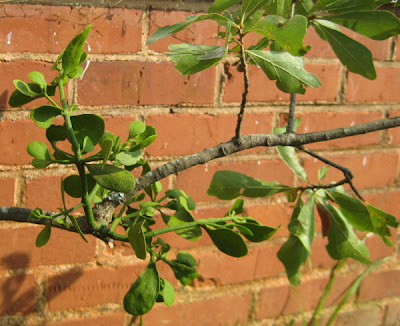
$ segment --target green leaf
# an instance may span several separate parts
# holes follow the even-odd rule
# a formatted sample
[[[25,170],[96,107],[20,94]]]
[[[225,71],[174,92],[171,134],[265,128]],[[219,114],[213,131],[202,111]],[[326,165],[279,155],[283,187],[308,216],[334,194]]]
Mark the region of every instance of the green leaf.
[[[120,152],[116,155],[116,160],[122,164],[126,166],[131,166],[136,164],[141,158],[141,151],[139,150],[137,150],[133,152],[128,152],[124,151]]]
[[[146,243],[144,234],[143,229],[143,225],[146,221],[144,220],[141,222],[136,223],[131,226],[130,227],[128,231],[128,239],[137,257],[138,258],[144,260],[146,259]]]
[[[54,145],[56,142],[66,140],[68,137],[68,133],[67,129],[63,126],[55,125],[51,125],[46,131],[46,137],[49,141],[50,143]]]
[[[288,18],[290,17],[291,11],[292,0],[270,0],[268,4],[264,7],[268,15],[277,15]]]
[[[314,239],[315,234],[314,215],[314,198],[312,195],[307,202],[301,208],[299,213],[296,218],[292,218],[288,226],[289,232],[296,237],[301,241],[303,246],[307,251],[308,256],[311,256],[311,246]]]
[[[302,241],[296,236],[291,233],[288,239],[281,247],[277,255],[279,259],[283,264],[285,268],[287,276],[291,284],[295,286],[300,284],[300,278],[301,274],[300,269],[304,264],[307,258],[309,252],[304,246]],[[299,198],[296,204],[292,214],[291,221],[297,220],[303,206],[301,198]]]
[[[30,116],[33,121],[40,127],[46,129],[50,127],[52,122],[57,116],[61,114],[61,110],[57,107],[51,106],[45,105],[47,106],[41,106],[36,108],[31,112]]]
[[[201,71],[208,68],[217,63],[224,57],[226,52],[224,46],[202,45],[190,44],[184,43],[182,44],[172,44],[168,47],[171,52],[166,52],[165,54],[170,57],[173,62],[176,63],[175,67],[181,74],[186,75],[190,75]]]
[[[186,22],[176,23],[178,24],[164,26],[159,29],[147,40],[146,44],[149,45],[163,38],[176,33],[184,29],[193,23],[204,20],[208,19],[225,22],[229,20],[225,17],[219,14],[209,13],[211,14],[195,15],[189,16],[186,18]]]
[[[49,240],[51,235],[51,224],[46,224],[46,225],[38,235],[35,242],[36,246],[37,247],[41,247],[45,245]]]
[[[157,136],[157,133],[154,127],[150,126],[146,126],[146,127],[145,131],[140,134],[136,137],[135,142],[139,144],[133,149],[134,148],[131,148],[131,152],[132,150],[141,149],[148,146],[153,143]]]
[[[195,279],[199,276],[199,274],[197,270],[193,267],[182,263],[176,260],[168,261],[170,260],[164,260],[171,268],[173,270],[175,277],[179,280],[181,284],[185,286],[189,284]]]
[[[202,227],[206,230],[206,231],[217,248],[222,252],[228,255],[235,257],[240,257],[244,256],[248,253],[248,249],[246,244],[240,235],[236,232],[224,227],[212,228],[206,225]]]
[[[362,75],[364,77],[372,80],[376,78],[376,73],[373,62],[372,54],[365,46],[342,33],[326,25],[323,20],[315,20],[314,26],[318,32],[320,34],[328,41],[331,47],[342,64],[348,68],[351,72]]]
[[[91,164],[86,166],[87,167],[91,175],[96,182],[101,186],[106,189],[118,192],[127,193],[133,190],[135,186],[135,179],[132,174],[128,171],[112,165],[105,165],[104,167],[100,164]]]
[[[129,126],[129,139],[134,138],[145,131],[146,130],[146,126],[143,122],[139,121],[133,121]]]
[[[338,209],[331,204],[319,198],[319,201],[331,217],[331,225],[328,236],[328,243],[326,248],[330,256],[334,259],[339,260],[345,258],[352,258],[366,264],[370,264],[369,256],[369,252],[363,241],[359,240],[353,230],[350,224]]]
[[[255,179],[240,173],[232,171],[217,171],[214,175],[207,192],[208,196],[215,196],[220,199],[227,200],[233,199],[241,195],[254,198],[270,196],[288,189],[289,188],[276,182],[270,183],[260,180]]]
[[[33,97],[25,95],[17,89],[11,95],[8,102],[11,107],[20,107],[34,100],[40,98],[45,96],[42,94]],[[55,95],[56,86],[47,86],[47,93],[50,97]],[[28,83],[29,87],[37,92],[41,93],[40,87],[37,84],[33,83]]]
[[[34,158],[31,163],[35,168],[44,168],[51,164],[54,161],[48,160],[46,160]]]
[[[128,313],[135,316],[139,316],[145,314],[151,310],[155,303],[160,289],[160,278],[155,263],[151,262],[142,274],[140,274],[136,281],[132,285],[123,300],[124,308]]]
[[[208,8],[208,13],[218,13],[223,11],[231,7],[241,1],[239,0],[215,0],[213,4]]]
[[[263,51],[259,50],[248,50],[247,52],[249,56],[264,72],[270,80],[276,80],[277,87],[284,92],[289,93],[297,93],[304,94],[305,92],[303,85],[317,87],[322,85],[316,76],[308,72],[303,68],[304,64],[304,58],[293,56],[286,52]]]
[[[108,160],[111,153],[112,153],[113,145],[114,143],[112,139],[107,138],[100,141],[100,147],[102,148],[102,152],[103,158],[102,166],[105,166]]]
[[[32,98],[33,97],[37,97],[43,94],[42,89],[41,91],[40,87],[35,89],[36,88],[32,86],[34,85],[37,86],[37,84],[34,84],[26,83],[20,80],[13,80],[14,85],[17,89],[18,91],[24,95]]]
[[[313,0],[302,0],[296,2],[295,5],[294,13],[297,14],[305,16],[308,16],[312,9],[314,5]]]
[[[339,0],[320,0],[316,2],[314,7],[312,11],[327,11],[330,13],[335,13],[354,12],[362,10],[371,10],[377,8],[376,0],[343,0],[337,1]]]
[[[306,172],[302,166],[300,164],[295,155],[296,151],[294,147],[286,146],[277,146],[277,150],[279,154],[282,159],[295,174],[300,178],[305,181],[308,181]]]
[[[77,140],[82,149],[87,141],[87,146],[92,147],[97,144],[101,140],[104,133],[105,124],[103,119],[99,115],[93,114],[80,114],[71,116],[71,121],[74,133]]]
[[[241,214],[244,210],[243,208],[244,204],[244,200],[241,198],[239,198],[235,200],[226,216],[231,216]]]
[[[39,141],[34,141],[30,143],[29,143],[27,147],[27,150],[29,154],[35,158],[43,160],[51,160],[51,155],[46,145],[43,143]]]
[[[394,228],[398,228],[399,223],[395,217],[385,212],[384,212],[373,206],[368,204],[367,208],[370,214],[373,225],[374,224],[376,232],[380,237],[385,244],[392,247],[392,243],[390,239],[386,238],[391,236],[390,230],[388,226],[390,226]]]
[[[76,73],[76,69],[80,66],[81,62],[81,58],[83,54],[83,51],[86,39],[92,27],[93,26],[89,25],[69,43],[64,52],[62,58],[62,64],[63,72],[64,76],[68,76],[72,78]]]
[[[254,15],[257,10],[266,5],[269,1],[270,0],[244,0],[242,1],[241,12],[241,16],[243,21],[247,19],[250,16]]]
[[[28,77],[31,81],[39,86],[43,92],[45,92],[47,88],[47,83],[45,79],[43,74],[39,72],[33,71],[35,72],[30,72],[28,75]]]
[[[194,210],[195,208],[195,203],[191,197],[187,195],[184,191],[180,189],[174,188],[175,189],[170,189],[165,192],[165,195],[169,197],[170,198],[174,198],[179,200],[180,197],[182,197],[185,199],[187,206],[188,209],[190,210]]]
[[[324,17],[324,19],[343,26],[368,37],[377,40],[383,40],[396,35],[400,34],[400,20],[393,13],[386,11],[361,11],[359,12],[353,12],[341,14],[340,15]]]
[[[239,230],[245,238],[252,242],[261,242],[266,240],[273,236],[279,228],[275,228],[267,226],[256,224],[255,223],[241,222],[235,221],[236,224],[244,227],[251,231],[251,235],[244,233],[239,229]]]
[[[74,198],[81,198],[83,194],[82,193],[82,186],[81,179],[79,175],[71,175],[67,177],[62,181],[64,191],[70,196]],[[88,194],[92,191],[96,184],[93,178],[88,174],[86,174],[87,183],[88,187]]]
[[[179,252],[177,256],[176,261],[182,264],[186,265],[190,267],[195,267],[198,265],[197,262],[193,256],[186,252],[183,251]]]
[[[161,278],[161,280],[163,284],[162,291],[160,291],[161,296],[162,294],[163,302],[168,306],[172,306],[175,300],[175,292],[173,286],[166,280]]]
[[[321,168],[318,171],[318,181],[322,181],[326,176],[328,171],[329,166],[325,166]]]

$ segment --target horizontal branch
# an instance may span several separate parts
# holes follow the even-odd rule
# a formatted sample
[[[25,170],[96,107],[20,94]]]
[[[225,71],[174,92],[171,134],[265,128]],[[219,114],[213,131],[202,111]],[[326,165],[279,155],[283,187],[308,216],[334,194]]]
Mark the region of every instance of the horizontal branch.
[[[134,190],[126,195],[126,199],[148,186],[172,174],[175,174],[197,165],[204,164],[210,161],[248,149],[259,147],[290,146],[297,147],[308,144],[342,138],[359,135],[400,126],[400,117],[393,117],[366,123],[347,127],[315,132],[300,134],[287,133],[276,135],[256,134],[241,136],[240,143],[233,139],[230,141],[220,144],[214,147],[207,148],[198,153],[180,158],[160,166],[154,170],[147,173],[136,180],[136,186]]]

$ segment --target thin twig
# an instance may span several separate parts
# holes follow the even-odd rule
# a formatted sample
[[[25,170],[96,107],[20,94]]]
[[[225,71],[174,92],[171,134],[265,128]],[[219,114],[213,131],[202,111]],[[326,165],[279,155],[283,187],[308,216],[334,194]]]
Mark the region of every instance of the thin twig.
[[[294,133],[294,124],[295,116],[296,98],[296,93],[291,93],[290,96],[290,100],[288,117],[288,121],[286,131],[286,133]]]
[[[305,148],[304,146],[303,146],[298,147],[298,148],[313,157],[339,170],[344,174],[346,181],[359,199],[365,202],[365,200],[358,191],[355,187],[352,181],[353,177],[354,177],[351,171],[347,168],[340,165],[321,156],[310,150]]]
[[[240,142],[241,132],[241,127],[247,101],[247,97],[249,90],[249,86],[248,65],[246,60],[245,49],[243,43],[243,36],[245,36],[241,33],[239,34],[240,56],[240,64],[243,70],[244,91],[243,91],[242,95],[242,99],[239,113],[238,114],[237,123],[235,131],[235,137],[238,142]]]

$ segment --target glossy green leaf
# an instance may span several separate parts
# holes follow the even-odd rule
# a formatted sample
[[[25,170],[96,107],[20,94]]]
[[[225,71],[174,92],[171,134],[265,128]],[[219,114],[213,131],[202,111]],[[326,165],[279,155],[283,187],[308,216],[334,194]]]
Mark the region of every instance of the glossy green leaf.
[[[250,230],[252,234],[251,235],[244,233],[240,230],[239,230],[246,239],[252,242],[261,242],[266,240],[273,236],[279,228],[275,228],[263,225],[261,225],[253,223],[244,222],[244,223],[235,221],[237,222],[234,222],[238,225],[243,226],[249,230]]]
[[[29,154],[35,158],[43,160],[51,160],[51,155],[46,145],[43,143],[39,141],[34,141],[30,143],[29,143],[27,147],[27,150]]]
[[[331,217],[331,225],[328,236],[328,243],[326,246],[327,251],[332,258],[338,260],[345,258],[352,258],[366,264],[370,263],[369,256],[369,252],[364,242],[358,239],[350,224],[338,209],[328,202],[323,200],[319,200]]]
[[[134,138],[145,131],[146,129],[146,125],[141,121],[134,121],[130,123],[129,128],[129,139]]]
[[[47,83],[45,79],[43,74],[39,72],[35,71],[28,73],[28,78],[34,83],[38,85],[41,89],[41,90],[45,92],[47,88]]]
[[[286,52],[263,51],[259,50],[248,50],[247,53],[252,60],[258,65],[271,80],[276,80],[277,87],[282,91],[288,93],[297,93],[304,94],[305,92],[303,85],[314,87],[314,88],[322,85],[316,76],[308,72],[303,68],[304,64],[304,58],[293,56]]]
[[[51,224],[46,224],[46,225],[38,235],[35,242],[36,246],[37,247],[41,247],[45,245],[49,240],[51,235]]]
[[[71,175],[67,177],[62,181],[64,191],[70,196],[74,198],[81,198],[82,196],[82,186],[81,179],[79,175]],[[87,182],[88,188],[88,194],[92,191],[96,184],[91,175],[87,174],[86,175]]]
[[[81,63],[81,59],[83,52],[85,42],[91,30],[92,26],[90,25],[83,30],[83,31],[73,38],[73,40],[69,43],[64,52],[61,60],[62,64],[63,72],[64,76],[75,77],[77,67],[79,67]]]
[[[120,152],[116,155],[116,160],[122,164],[126,166],[130,166],[135,165],[142,157],[141,152],[142,151],[138,150],[133,152],[128,152],[124,151]]]
[[[311,257],[311,246],[315,236],[314,213],[314,198],[312,195],[307,202],[302,206],[296,218],[292,218],[288,226],[288,229],[290,233],[298,238],[302,243],[303,247],[307,250],[307,254]]]
[[[201,71],[208,68],[217,63],[225,56],[225,46],[202,45],[190,44],[184,43],[182,44],[172,44],[168,47],[171,52],[164,53],[169,56],[174,63],[176,63],[175,67],[181,74],[186,75],[190,75]]]
[[[45,95],[40,95],[32,97],[30,96],[25,95],[22,93],[17,89],[11,95],[8,102],[11,107],[20,107],[36,99],[43,97]],[[56,87],[54,86],[47,86],[47,94],[50,96],[54,96],[55,94]],[[35,92],[41,93],[40,87],[37,84],[33,83],[28,83],[28,84],[30,88],[35,90]]]
[[[391,237],[391,233],[389,227],[390,226],[396,229],[399,225],[399,223],[395,217],[373,206],[368,204],[367,208],[370,214],[373,225],[374,224],[376,232],[380,237],[385,244],[389,246],[393,246],[391,240],[386,237]]]
[[[214,175],[207,192],[208,196],[215,196],[220,199],[227,200],[233,199],[241,195],[254,198],[270,196],[288,189],[289,188],[276,182],[270,183],[260,180],[255,179],[240,173],[232,171],[217,171]]]
[[[232,205],[229,211],[226,215],[227,216],[231,216],[241,214],[244,210],[244,200],[241,198],[237,198]]]
[[[278,15],[287,18],[289,18],[291,14],[291,8],[292,0],[270,0],[268,4],[264,7],[268,15]]]
[[[71,116],[71,121],[75,136],[79,144],[83,147],[87,141],[88,146],[93,146],[99,143],[102,138],[104,131],[105,126],[104,121],[99,115],[93,114],[80,114]]]
[[[240,0],[215,0],[213,4],[208,8],[208,13],[218,13],[223,11],[227,9],[240,2]]]
[[[340,32],[326,25],[323,20],[316,20],[314,25],[320,35],[323,35],[323,38],[327,40],[338,58],[344,66],[345,66],[352,72],[358,74],[372,80],[376,78],[376,72],[374,67],[372,55],[369,49],[360,43]]]
[[[172,216],[167,215],[162,213],[162,216],[164,221],[169,227],[182,226],[188,223],[194,222],[195,220],[193,216],[190,211],[186,207],[180,206],[175,212]],[[178,235],[188,240],[195,241],[201,237],[202,233],[200,227],[196,226],[196,227],[187,228],[175,231]]]
[[[156,301],[160,288],[160,278],[155,263],[151,262],[142,274],[140,274],[136,281],[132,285],[123,300],[124,308],[128,313],[135,316],[139,316],[145,314],[150,311],[153,307]]]
[[[211,14],[195,15],[189,16],[186,18],[186,22],[176,23],[178,24],[164,26],[159,29],[147,40],[146,44],[148,45],[153,43],[163,38],[176,33],[186,28],[193,23],[204,20],[208,19],[225,22],[229,20],[225,17],[219,14],[209,13]]]
[[[215,229],[208,226],[204,226],[204,228],[217,248],[222,252],[230,256],[236,257],[240,257],[244,256],[248,253],[248,249],[246,244],[242,238],[237,232],[233,231],[229,228],[219,227]]]
[[[46,129],[50,127],[52,122],[57,116],[61,114],[61,110],[57,107],[51,106],[45,105],[47,106],[41,106],[36,108],[31,112],[30,116],[33,121],[40,127]]]
[[[136,223],[131,226],[128,231],[128,239],[137,257],[138,258],[144,260],[146,259],[146,243],[144,234],[143,229],[143,225],[146,221],[141,221],[143,222]]]
[[[91,164],[86,166],[87,167],[91,175],[96,182],[101,186],[106,189],[118,192],[127,193],[133,190],[135,183],[135,179],[132,174],[128,171],[112,165],[105,165],[104,167],[100,164]]]
[[[362,10],[371,10],[377,8],[376,0],[339,0],[341,1],[335,0],[318,0],[315,4],[313,11],[327,11],[330,13],[337,13],[354,12]]]
[[[68,132],[64,126],[56,125],[51,125],[46,131],[46,137],[49,141],[50,143],[55,144],[56,142],[66,140],[68,136]]]
[[[300,278],[301,274],[300,269],[304,264],[309,254],[309,252],[304,246],[301,240],[296,236],[291,233],[286,242],[280,248],[277,255],[279,259],[283,264],[285,268],[287,276],[291,284],[295,286],[300,284]],[[301,198],[296,203],[295,207],[292,214],[291,221],[297,220],[303,206]]]
[[[186,203],[189,210],[194,210],[196,206],[195,207],[195,203],[191,197],[187,195],[184,191],[180,189],[174,188],[175,189],[170,189],[165,192],[165,195],[169,197],[170,198],[174,198],[178,200],[181,197],[185,198]]]
[[[34,86],[39,86],[36,84],[31,85],[33,84],[26,83],[20,80],[13,80],[14,85],[18,91],[22,93],[24,95],[30,97],[37,97],[43,94],[43,91],[39,88],[41,87],[36,87],[36,90]]]
[[[175,277],[179,280],[181,284],[185,286],[189,284],[195,279],[199,276],[199,274],[195,267],[187,265],[176,260],[168,261],[170,260],[164,260],[171,268],[173,270]]]
[[[368,37],[377,40],[383,40],[396,35],[400,34],[400,20],[393,13],[386,11],[361,11],[357,12],[353,12],[332,16],[325,17],[324,19],[343,26]]]

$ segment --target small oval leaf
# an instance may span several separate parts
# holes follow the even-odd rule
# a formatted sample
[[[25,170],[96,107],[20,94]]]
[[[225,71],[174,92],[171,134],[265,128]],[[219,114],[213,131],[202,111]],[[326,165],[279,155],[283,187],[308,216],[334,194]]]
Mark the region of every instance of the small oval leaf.
[[[138,258],[144,260],[146,259],[146,243],[144,233],[142,227],[145,222],[146,221],[141,221],[143,222],[136,223],[131,226],[128,231],[128,239],[137,257]]]
[[[49,240],[51,235],[51,225],[49,224],[47,224],[38,235],[35,242],[36,246],[37,247],[41,247],[45,245]]]
[[[46,145],[43,143],[39,141],[34,141],[30,143],[29,143],[27,147],[27,150],[29,154],[35,158],[42,160],[51,160],[51,156],[49,151]]]
[[[31,112],[30,116],[33,121],[40,127],[46,129],[50,127],[52,122],[57,116],[61,114],[61,110],[56,107],[52,106],[42,106],[36,108]]]
[[[135,183],[135,179],[132,174],[128,171],[112,165],[105,165],[103,168],[102,164],[91,164],[86,166],[87,167],[91,175],[98,184],[104,188],[114,191],[119,192],[125,193],[129,192],[134,189]]]
[[[228,255],[235,257],[240,257],[244,256],[248,253],[248,249],[246,244],[242,238],[239,234],[227,228],[223,228],[223,227],[215,229],[211,229],[206,226],[204,228],[209,235],[213,242],[220,251]]]

